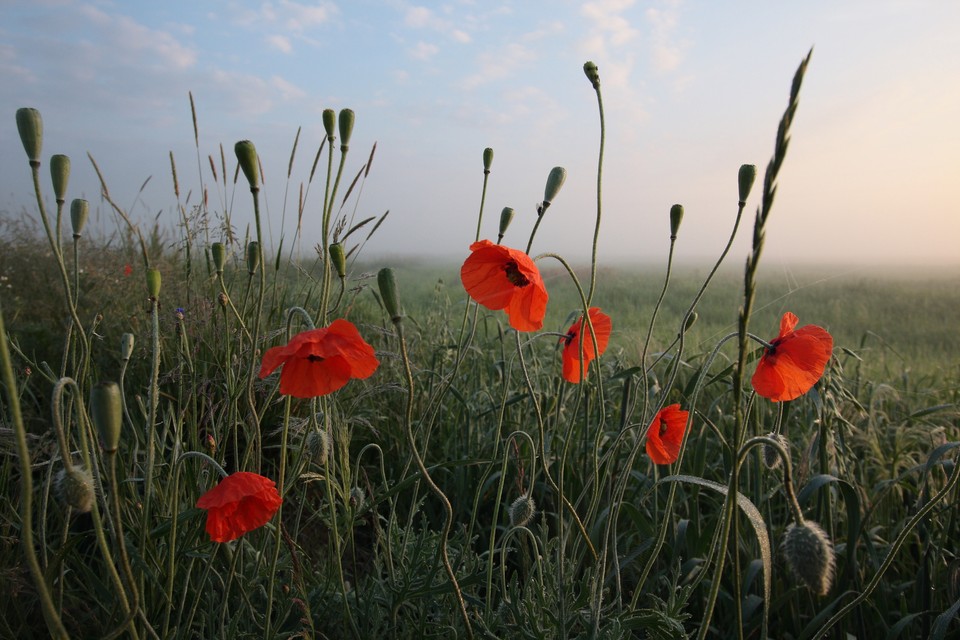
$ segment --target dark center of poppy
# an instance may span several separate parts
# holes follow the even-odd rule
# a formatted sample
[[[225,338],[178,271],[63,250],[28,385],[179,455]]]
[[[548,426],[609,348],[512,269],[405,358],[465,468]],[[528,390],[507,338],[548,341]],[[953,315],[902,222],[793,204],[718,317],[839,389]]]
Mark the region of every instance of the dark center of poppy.
[[[508,280],[516,287],[524,287],[530,284],[530,281],[519,271],[519,267],[515,261],[511,260],[504,264],[503,269]]]
[[[561,339],[564,343],[565,346],[569,346],[574,339],[578,336],[576,331],[572,330]]]
[[[315,362],[321,362],[325,359],[323,357],[311,354],[307,356],[307,360],[312,363]]]
[[[661,438],[667,433],[668,429],[667,422],[661,419],[659,427],[659,434]]]

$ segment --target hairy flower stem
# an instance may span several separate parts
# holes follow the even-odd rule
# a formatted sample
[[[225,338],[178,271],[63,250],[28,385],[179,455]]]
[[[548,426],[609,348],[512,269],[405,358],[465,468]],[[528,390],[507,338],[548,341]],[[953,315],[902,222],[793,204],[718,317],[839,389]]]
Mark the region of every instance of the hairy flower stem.
[[[597,211],[592,244],[590,285],[586,303],[588,307],[592,302],[595,291],[597,268],[598,240],[601,221],[602,205],[602,174],[605,144],[605,120],[600,82],[592,83],[597,97],[600,129],[600,138],[598,155],[596,201]]]
[[[246,398],[248,406],[248,415],[249,427],[253,440],[253,450],[255,457],[255,470],[259,472],[262,462],[262,452],[259,416],[256,409],[256,402],[254,388],[258,360],[258,348],[262,326],[263,301],[266,287],[263,241],[259,197],[259,186],[252,185],[250,189],[253,201],[257,240],[257,250],[259,254],[259,288],[255,303],[254,327],[250,349],[250,356],[246,388]]]
[[[151,521],[153,474],[155,462],[156,436],[156,430],[159,400],[159,377],[161,345],[160,340],[159,317],[159,302],[155,297],[151,297],[151,348],[152,354],[150,374],[149,401],[148,415],[145,433],[147,452],[146,468],[144,474],[143,510],[139,542],[139,548],[142,552],[146,547],[147,532],[152,528]],[[142,593],[144,589],[144,577],[142,574],[139,586]]]

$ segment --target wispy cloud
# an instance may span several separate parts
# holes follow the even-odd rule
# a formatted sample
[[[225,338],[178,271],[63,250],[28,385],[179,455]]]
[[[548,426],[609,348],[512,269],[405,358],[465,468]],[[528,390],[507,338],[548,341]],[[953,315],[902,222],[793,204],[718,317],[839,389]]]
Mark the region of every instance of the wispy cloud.
[[[416,59],[424,61],[428,60],[439,52],[439,47],[436,45],[420,41],[410,51],[410,55]]]
[[[646,17],[651,27],[652,51],[654,67],[656,70],[664,73],[674,71],[682,64],[684,45],[676,40],[675,34],[680,3],[676,0],[669,0],[663,8],[650,7],[646,11]]]
[[[277,75],[273,75],[270,80],[270,84],[280,93],[281,98],[285,100],[300,99],[307,95],[304,90],[287,80]]]
[[[271,47],[280,51],[283,53],[288,54],[292,53],[293,47],[290,39],[282,35],[277,34],[266,37],[266,41]]]
[[[609,86],[626,87],[634,65],[634,53],[625,46],[638,37],[639,31],[623,14],[634,5],[634,0],[596,0],[582,5],[580,12],[591,24],[588,34],[580,43],[580,50],[589,58],[594,60],[603,67],[604,83]]]
[[[162,66],[169,65],[181,69],[192,67],[197,62],[197,54],[194,49],[182,44],[169,32],[149,28],[124,15],[110,15],[91,5],[80,5],[79,11],[97,30],[97,39],[100,46],[116,60],[125,60],[134,65],[147,63],[151,66]]]
[[[509,77],[513,76],[517,70],[526,66],[536,58],[532,50],[515,42],[480,53],[477,59],[477,71],[464,78],[460,84],[461,88],[471,90],[483,85]]]

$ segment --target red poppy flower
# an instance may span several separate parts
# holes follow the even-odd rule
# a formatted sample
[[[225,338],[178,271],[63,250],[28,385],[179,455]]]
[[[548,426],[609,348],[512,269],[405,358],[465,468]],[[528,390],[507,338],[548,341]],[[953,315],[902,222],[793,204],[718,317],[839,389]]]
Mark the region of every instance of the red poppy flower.
[[[130,264],[126,264],[124,268],[124,275],[129,277],[132,274],[133,270],[132,266]]]
[[[251,472],[237,472],[228,476],[198,499],[196,507],[207,510],[206,531],[213,542],[228,542],[260,527],[270,520],[280,507],[282,500],[273,481],[267,478]]]
[[[681,409],[679,404],[674,404],[662,408],[655,417],[647,432],[646,450],[648,455],[655,464],[664,465],[671,464],[677,460],[684,434],[689,412]]]
[[[580,336],[583,335],[583,371],[586,375],[589,364],[595,357],[594,345],[589,328],[584,322],[582,315],[568,330],[567,335],[560,340],[565,343],[562,355],[563,365],[563,376],[565,380],[575,384],[581,382],[581,343]],[[601,356],[607,347],[612,326],[612,322],[609,316],[600,311],[598,307],[591,307],[589,311],[590,321],[593,327],[597,342],[597,351]]]
[[[505,310],[509,319],[510,326],[519,331],[534,331],[542,328],[548,299],[548,295],[538,269],[532,259],[524,252],[493,243],[488,240],[483,240],[470,245],[471,254],[461,267],[461,280],[466,291],[476,302],[491,310]]]
[[[293,337],[287,345],[270,348],[263,356],[259,377],[263,379],[283,364],[280,380],[280,393],[300,398],[310,398],[328,394],[341,388],[352,378],[364,379],[373,374],[379,364],[372,347],[362,339],[354,324],[342,319],[336,319],[327,327],[305,331]]]
[[[833,340],[830,334],[819,326],[807,325],[795,330],[798,320],[795,314],[788,312],[782,316],[779,336],[770,343],[771,347],[766,349],[752,377],[752,385],[758,394],[775,402],[792,400],[806,393],[821,377],[832,353]]]

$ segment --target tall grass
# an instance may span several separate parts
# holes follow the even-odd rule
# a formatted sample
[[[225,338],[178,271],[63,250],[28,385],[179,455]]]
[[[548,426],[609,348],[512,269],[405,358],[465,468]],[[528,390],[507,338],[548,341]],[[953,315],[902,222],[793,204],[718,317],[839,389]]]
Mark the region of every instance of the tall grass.
[[[551,295],[543,331],[517,333],[502,314],[472,303],[448,267],[398,265],[373,279],[361,250],[384,216],[354,219],[374,155],[351,155],[352,111],[324,112],[325,131],[308,184],[300,186],[294,215],[320,208],[323,228],[315,257],[300,259],[301,229],[273,244],[260,227],[259,161],[252,143],[238,142],[232,175],[223,148],[208,157],[217,193],[227,193],[230,175],[250,190],[250,201],[187,209],[176,186],[177,236],[142,228],[102,190],[118,221],[106,236],[63,227],[68,173],[55,173],[56,211],[46,211],[41,177],[39,112],[17,113],[37,194],[36,210],[28,218],[2,220],[0,356],[3,366],[0,556],[6,593],[0,623],[1,637],[321,638],[496,637],[511,638],[948,637],[960,597],[956,449],[960,436],[956,337],[942,330],[944,316],[956,318],[957,292],[936,280],[923,289],[824,276],[777,275],[761,266],[763,240],[798,101],[809,55],[797,71],[754,217],[749,215],[749,166],[730,179],[737,225],[753,223],[753,243],[744,274],[725,265],[726,250],[710,268],[689,271],[667,264],[656,277],[601,265],[598,254],[581,270],[551,252],[535,257]],[[348,318],[376,350],[377,373],[321,397],[302,399],[280,394],[276,377],[258,377],[262,354],[290,336]],[[796,400],[776,404],[754,394],[747,377],[764,351],[751,334],[770,340],[786,310],[830,330],[837,347],[817,386]],[[229,542],[210,542],[196,499],[228,473],[254,471],[275,481],[284,504],[267,523]],[[601,305],[615,323],[611,344],[578,385],[563,381],[558,342],[589,305]],[[654,465],[644,452],[648,428],[661,408],[673,403],[689,411],[682,451],[673,465]],[[119,383],[123,427],[116,451],[98,434],[100,381]],[[533,229],[499,228],[508,246],[529,248],[550,207],[562,206],[562,170],[554,170]],[[603,107],[599,71],[584,66],[601,115],[597,183],[597,234],[602,223]],[[249,206],[258,224],[244,235],[230,225],[236,208]],[[893,299],[928,311],[904,329]],[[491,227],[484,196],[478,204],[478,239]],[[484,151],[483,185],[496,178],[492,152]],[[835,559],[835,574],[815,567],[818,553]],[[199,180],[205,173],[194,108]],[[870,287],[894,287],[879,305]],[[684,236],[675,214],[673,236]]]

